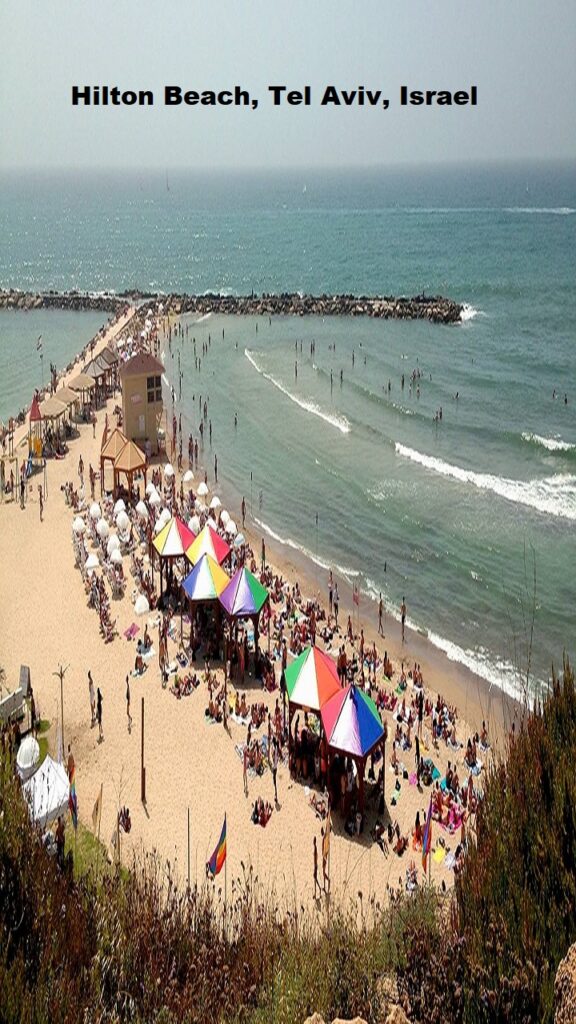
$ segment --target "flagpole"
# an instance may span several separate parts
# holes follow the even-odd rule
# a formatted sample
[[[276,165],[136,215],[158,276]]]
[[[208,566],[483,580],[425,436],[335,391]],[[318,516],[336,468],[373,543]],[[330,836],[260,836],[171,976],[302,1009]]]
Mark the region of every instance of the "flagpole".
[[[102,813],[102,803],[103,783],[101,783],[100,799],[99,810],[98,822],[97,851],[97,858],[96,875],[98,878],[99,866],[100,842],[101,811]]]

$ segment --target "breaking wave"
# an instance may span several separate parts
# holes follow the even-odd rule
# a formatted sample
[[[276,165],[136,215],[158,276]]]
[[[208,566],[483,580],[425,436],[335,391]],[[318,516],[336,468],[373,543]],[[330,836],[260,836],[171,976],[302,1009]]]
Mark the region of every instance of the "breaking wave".
[[[249,350],[245,349],[244,354],[256,371],[261,375],[293,402],[304,410],[320,418],[344,434],[350,433],[350,424],[346,417],[328,413],[322,409],[312,401],[303,399],[293,394],[279,381],[260,367]]]
[[[567,442],[557,438],[549,438],[536,434],[527,432],[523,432],[521,436],[524,441],[541,446],[552,452],[557,451],[562,451],[564,452],[576,450],[576,444]]]

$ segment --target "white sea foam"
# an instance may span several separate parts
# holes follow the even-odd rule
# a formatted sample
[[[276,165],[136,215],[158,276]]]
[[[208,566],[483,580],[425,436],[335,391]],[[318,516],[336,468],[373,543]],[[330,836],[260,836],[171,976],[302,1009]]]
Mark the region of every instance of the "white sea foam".
[[[542,208],[531,207],[513,207],[509,208],[504,208],[504,212],[518,214],[540,214],[563,215],[571,215],[576,213],[576,209],[568,207]]]
[[[396,442],[395,447],[396,453],[421,465],[425,468],[440,474],[474,486],[481,490],[491,491],[509,501],[531,507],[539,511],[557,517],[576,521],[576,476],[568,474],[558,474],[552,477],[525,481],[502,478],[492,474],[475,472],[445,462],[437,457],[424,454]]]
[[[343,433],[346,434],[350,432],[350,424],[346,417],[328,413],[322,409],[312,401],[303,399],[293,394],[279,381],[260,367],[249,350],[245,348],[244,353],[254,369],[293,402],[306,411],[322,419]]]
[[[213,313],[209,311],[193,321],[193,324],[198,324],[203,322],[207,320],[212,317]]]
[[[254,516],[254,521],[273,539],[284,546],[289,547],[299,552],[314,563],[323,569],[327,570],[331,568],[346,579],[351,579],[359,576],[360,572],[335,562],[328,562],[316,555],[308,549],[291,538],[282,536],[276,532],[267,524]]]
[[[163,373],[162,375],[162,379],[167,387],[170,388],[171,386],[166,374]]]
[[[460,317],[460,321],[464,323],[474,319],[479,316],[485,316],[486,314],[482,311],[477,309],[470,304],[464,303]]]
[[[536,444],[545,448],[550,451],[569,451],[576,450],[576,444],[566,442],[558,438],[548,438],[540,435],[527,432],[522,432],[522,439],[527,442]]]

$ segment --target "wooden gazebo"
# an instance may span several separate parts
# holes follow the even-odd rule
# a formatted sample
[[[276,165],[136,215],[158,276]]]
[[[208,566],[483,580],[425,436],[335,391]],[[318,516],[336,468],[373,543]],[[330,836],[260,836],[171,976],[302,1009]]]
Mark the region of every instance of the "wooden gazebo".
[[[119,482],[119,476],[122,474],[126,476],[128,483],[128,488],[130,495],[132,491],[134,477],[139,473],[143,471],[145,484],[146,483],[147,467],[147,462],[145,454],[134,441],[128,441],[121,450],[114,462],[114,497],[117,497]]]
[[[113,468],[118,457],[128,442],[126,437],[119,428],[115,428],[108,436],[104,435],[100,456],[100,467],[101,493],[104,493],[105,465],[107,461],[111,461]]]

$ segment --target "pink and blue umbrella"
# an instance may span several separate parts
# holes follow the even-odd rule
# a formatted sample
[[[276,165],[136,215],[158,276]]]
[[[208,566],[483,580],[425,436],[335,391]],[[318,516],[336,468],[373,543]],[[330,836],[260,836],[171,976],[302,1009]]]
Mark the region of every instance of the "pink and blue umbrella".
[[[321,708],[321,720],[329,744],[333,749],[350,756],[362,758],[367,757],[384,737],[384,729],[374,701],[360,689],[354,685],[349,685],[335,693]]]

